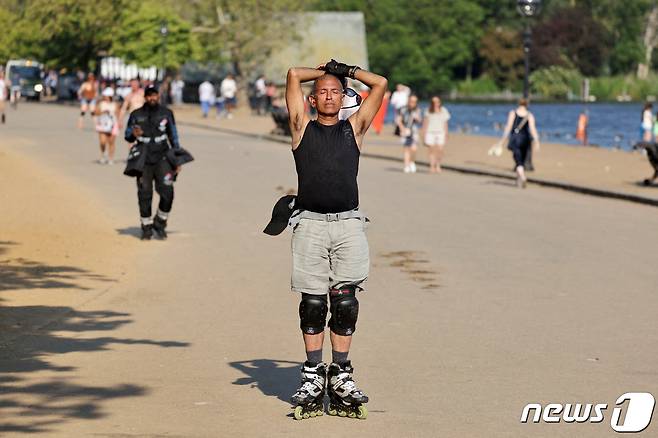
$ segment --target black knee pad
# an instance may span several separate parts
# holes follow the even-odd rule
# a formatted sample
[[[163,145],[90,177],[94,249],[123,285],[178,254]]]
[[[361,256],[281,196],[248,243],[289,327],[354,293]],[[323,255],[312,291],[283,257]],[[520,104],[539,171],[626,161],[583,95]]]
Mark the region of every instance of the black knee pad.
[[[357,286],[348,286],[341,289],[331,289],[329,294],[330,298],[331,312],[331,317],[329,324],[330,330],[339,335],[346,336],[352,335],[355,331],[359,308],[359,304],[356,295]]]
[[[323,332],[325,327],[328,308],[326,295],[314,295],[302,293],[301,301],[299,306],[300,324],[301,331],[306,334],[318,334]]]
[[[80,117],[84,117],[85,115],[85,111],[81,111],[80,115],[82,116]]]

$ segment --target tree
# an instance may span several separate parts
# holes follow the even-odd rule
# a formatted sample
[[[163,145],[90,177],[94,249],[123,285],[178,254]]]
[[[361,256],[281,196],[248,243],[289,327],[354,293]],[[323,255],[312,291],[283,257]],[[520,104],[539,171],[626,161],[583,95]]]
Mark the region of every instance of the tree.
[[[298,36],[299,29],[295,13],[303,10],[303,0],[195,0],[195,11],[180,12],[189,19],[193,26],[190,30],[197,34],[203,48],[203,58],[212,61],[230,60],[236,73],[241,76],[245,72],[254,72],[260,64],[266,62],[270,54],[275,50],[286,45]],[[189,8],[185,2],[179,2],[179,8]]]
[[[12,56],[21,57],[34,57],[45,63],[62,67],[86,69],[94,65],[99,53],[111,47],[114,32],[119,22],[120,12],[125,6],[127,0],[97,0],[93,2],[82,2],[74,0],[33,0],[20,3],[22,12],[12,29]]]
[[[647,18],[643,41],[645,50],[644,62],[639,63],[637,73],[637,77],[640,79],[646,79],[648,75],[650,67],[652,63],[652,57],[653,51],[658,42],[658,5],[655,2]]]
[[[200,52],[198,42],[191,32],[190,24],[181,19],[173,8],[169,7],[165,4],[159,4],[152,0],[133,3],[125,9],[121,18],[121,24],[114,37],[111,49],[111,53],[116,56],[123,57],[126,61],[145,66],[162,66],[164,45],[166,42],[166,69],[177,69],[188,60],[198,57]],[[166,23],[168,31],[165,41],[160,31],[163,23]]]
[[[370,66],[373,70],[388,77],[392,84],[399,82],[409,85],[421,95],[427,95],[445,90],[450,87],[457,75],[457,71],[475,60],[477,47],[482,31],[481,27],[484,17],[484,11],[475,0],[410,0],[404,3],[394,0],[325,0],[314,3],[312,7],[321,10],[362,11],[365,16]]]
[[[518,32],[511,29],[498,26],[487,30],[480,41],[480,45],[478,52],[483,61],[483,66],[484,72],[494,80],[497,85],[508,88],[523,77],[524,71],[524,56],[521,44],[521,38]]]
[[[577,68],[583,75],[592,76],[600,74],[606,62],[609,50],[610,37],[604,26],[593,18],[588,10],[580,7],[567,7],[557,10],[544,21],[535,26],[533,33],[533,64],[539,67],[560,66],[568,68]]]

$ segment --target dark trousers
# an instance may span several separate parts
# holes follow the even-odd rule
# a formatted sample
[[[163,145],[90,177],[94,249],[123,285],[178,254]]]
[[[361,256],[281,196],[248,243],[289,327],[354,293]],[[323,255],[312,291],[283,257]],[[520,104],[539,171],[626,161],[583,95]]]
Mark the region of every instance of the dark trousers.
[[[141,218],[150,218],[152,214],[153,183],[155,182],[155,189],[160,197],[158,209],[165,213],[171,212],[174,196],[174,171],[169,162],[163,156],[163,159],[154,164],[146,164],[142,176],[137,179],[138,198]]]

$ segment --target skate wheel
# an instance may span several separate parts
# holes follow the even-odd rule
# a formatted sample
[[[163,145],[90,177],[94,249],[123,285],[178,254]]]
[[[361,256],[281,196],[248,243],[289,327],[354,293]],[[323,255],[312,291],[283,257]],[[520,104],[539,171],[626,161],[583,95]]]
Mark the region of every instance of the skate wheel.
[[[365,420],[367,418],[368,412],[365,406],[361,405],[362,406],[358,406],[358,411],[356,414],[356,418]]]
[[[317,410],[319,411],[316,411],[317,416],[323,416],[324,412],[321,410]]]
[[[343,410],[341,410],[338,412],[338,416],[342,417],[346,417],[347,416],[347,412]]]
[[[309,413],[310,417],[312,418],[316,417],[317,413],[314,411],[313,411]]]
[[[302,415],[303,419],[307,419],[310,418],[310,414],[307,412]]]
[[[335,416],[339,414],[338,413],[336,409],[332,407],[331,406],[328,410],[328,414],[331,416]]]
[[[301,406],[296,406],[294,410],[294,418],[297,420],[301,420],[303,419],[302,410],[303,412],[303,407]]]
[[[351,418],[357,418],[357,413],[353,411],[349,411],[351,412],[348,412],[348,417]]]

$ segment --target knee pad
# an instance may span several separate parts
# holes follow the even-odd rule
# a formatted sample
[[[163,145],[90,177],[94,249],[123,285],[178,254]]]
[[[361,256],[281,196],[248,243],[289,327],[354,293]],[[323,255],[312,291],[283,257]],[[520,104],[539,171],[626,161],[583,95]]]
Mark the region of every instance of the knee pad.
[[[84,117],[86,113],[85,111],[81,111],[80,115],[82,116],[80,117]]]
[[[327,311],[328,311],[326,295],[314,295],[302,293],[301,301],[299,306],[300,326],[303,333],[308,334],[318,334],[323,332],[326,322]]]
[[[329,294],[330,298],[331,312],[331,317],[329,324],[330,330],[339,335],[346,336],[352,335],[355,331],[359,308],[359,304],[356,295],[357,286],[347,286],[340,289],[331,289]]]

